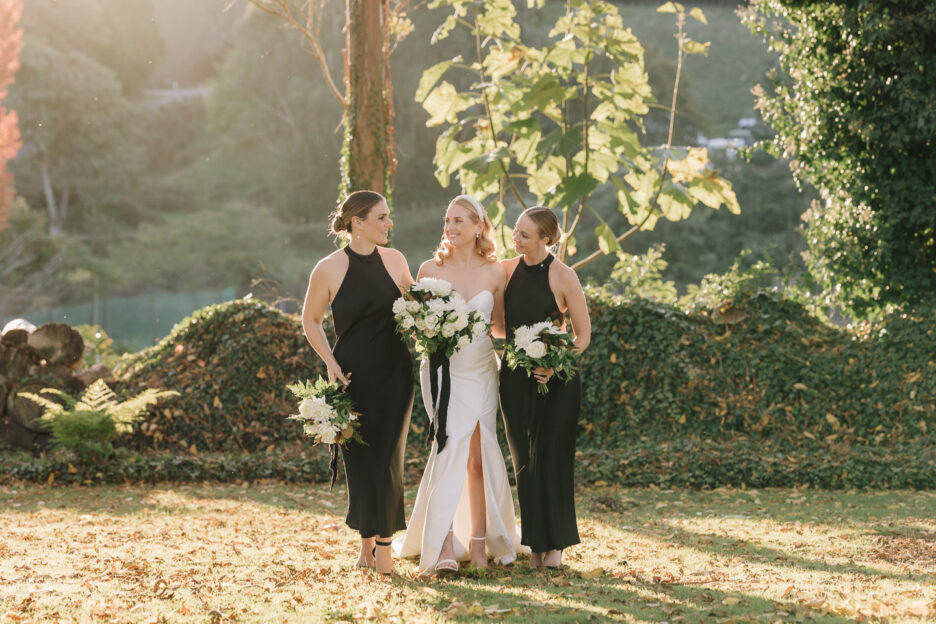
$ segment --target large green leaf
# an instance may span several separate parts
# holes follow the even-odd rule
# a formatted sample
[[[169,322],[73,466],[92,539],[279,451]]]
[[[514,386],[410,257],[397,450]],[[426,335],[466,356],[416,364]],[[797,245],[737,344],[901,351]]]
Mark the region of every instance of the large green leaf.
[[[565,177],[556,189],[556,204],[560,207],[565,207],[573,205],[583,198],[590,194],[598,184],[598,179],[587,173],[580,173],[576,175]]]
[[[430,91],[422,105],[430,115],[430,119],[426,123],[427,127],[439,126],[443,123],[458,123],[457,114],[475,104],[471,96],[462,97],[451,83],[444,81]]]
[[[599,248],[604,254],[615,253],[619,252],[621,249],[620,245],[616,239],[616,236],[607,223],[602,222],[595,229],[595,231]]]
[[[430,90],[434,87],[443,74],[455,63],[461,62],[462,58],[460,55],[451,60],[440,62],[425,70],[421,76],[415,97],[415,101],[421,103],[425,100],[428,95]]]

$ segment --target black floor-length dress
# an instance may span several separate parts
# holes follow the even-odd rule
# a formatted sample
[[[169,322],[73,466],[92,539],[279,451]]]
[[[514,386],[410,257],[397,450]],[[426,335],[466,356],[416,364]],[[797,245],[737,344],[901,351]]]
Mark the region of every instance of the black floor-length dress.
[[[391,304],[401,295],[399,289],[385,268],[378,249],[368,255],[357,254],[346,245],[345,250],[349,260],[348,270],[331,305],[337,339],[333,352],[343,372],[351,374],[347,391],[360,414],[361,434],[366,446],[352,441],[341,449],[346,473],[349,503],[346,524],[364,537],[387,536],[405,528],[403,496],[403,472],[404,452],[414,395],[413,365],[408,349],[396,331]]]
[[[554,377],[547,382],[549,391],[544,395],[537,392],[537,380],[520,368],[511,371],[504,362],[500,375],[500,397],[508,442],[514,465],[521,518],[522,544],[529,546],[533,552],[544,552],[554,549],[562,549],[580,542],[577,530],[574,497],[574,475],[575,443],[581,395],[581,382],[579,374],[567,382]],[[505,317],[508,339],[512,340],[515,328],[557,318],[560,313],[548,281],[549,267],[554,258],[550,254],[543,262],[532,266],[526,265],[521,257],[505,291]]]

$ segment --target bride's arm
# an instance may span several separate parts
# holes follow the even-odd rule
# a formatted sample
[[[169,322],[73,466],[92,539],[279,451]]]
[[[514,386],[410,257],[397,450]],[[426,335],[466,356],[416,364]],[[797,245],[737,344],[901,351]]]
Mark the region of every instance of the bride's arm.
[[[506,338],[504,299],[504,293],[506,285],[506,277],[504,272],[499,264],[494,264],[492,273],[495,276],[496,284],[494,291],[494,304],[492,312],[492,337],[500,339]]]

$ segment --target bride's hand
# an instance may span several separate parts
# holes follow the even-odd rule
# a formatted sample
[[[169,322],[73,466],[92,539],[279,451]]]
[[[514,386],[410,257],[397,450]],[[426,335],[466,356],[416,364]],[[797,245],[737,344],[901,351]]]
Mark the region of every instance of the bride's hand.
[[[547,383],[554,373],[554,369],[550,368],[537,367],[533,369],[533,374],[536,379],[539,383]]]
[[[341,371],[340,366],[336,363],[327,365],[327,374],[329,382],[339,381],[342,385],[342,389],[346,388],[350,382],[348,378],[352,374],[348,373],[347,376]]]

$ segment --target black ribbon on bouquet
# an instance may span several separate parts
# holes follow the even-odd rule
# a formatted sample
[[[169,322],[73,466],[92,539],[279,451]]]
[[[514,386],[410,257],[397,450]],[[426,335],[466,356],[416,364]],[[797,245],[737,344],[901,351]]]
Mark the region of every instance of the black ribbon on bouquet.
[[[432,399],[432,406],[435,413],[435,418],[430,420],[429,436],[426,444],[430,446],[434,437],[437,443],[437,453],[442,451],[447,440],[447,413],[451,389],[450,362],[444,351],[440,349],[432,353],[429,358],[429,365],[430,387]],[[441,390],[438,374],[441,369]]]
[[[339,444],[329,444],[330,458],[329,464],[330,476],[330,489],[333,487],[337,479],[338,473]]]

